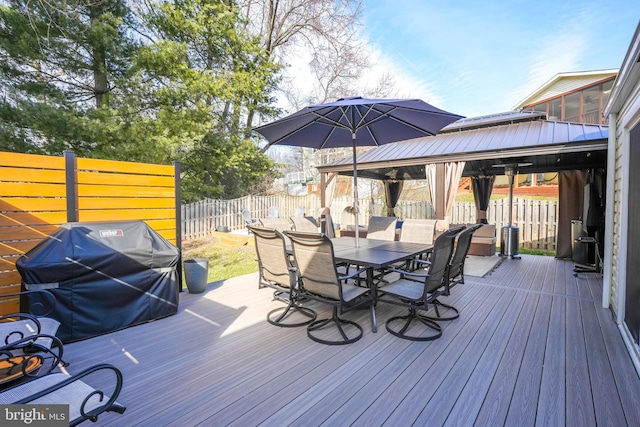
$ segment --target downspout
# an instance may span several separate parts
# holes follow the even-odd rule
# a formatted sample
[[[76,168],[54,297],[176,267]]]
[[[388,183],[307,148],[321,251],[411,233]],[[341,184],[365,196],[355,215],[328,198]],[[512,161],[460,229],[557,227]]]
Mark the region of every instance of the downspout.
[[[609,128],[607,158],[606,187],[605,229],[604,240],[603,280],[602,306],[607,309],[610,305],[611,293],[611,275],[613,270],[612,266],[613,260],[612,254],[613,250],[613,238],[615,187],[615,169],[616,147],[617,119],[617,114],[611,113],[609,116]]]

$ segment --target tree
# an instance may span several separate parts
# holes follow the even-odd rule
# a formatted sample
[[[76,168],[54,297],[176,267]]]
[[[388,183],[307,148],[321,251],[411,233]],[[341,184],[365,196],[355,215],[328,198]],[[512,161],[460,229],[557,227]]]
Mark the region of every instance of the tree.
[[[118,82],[127,79],[131,55],[138,46],[126,30],[133,24],[125,0],[68,1],[52,3],[44,1],[10,0],[7,5],[0,6],[0,21],[3,25],[0,40],[0,55],[3,60],[0,67],[1,85],[6,97],[0,102],[0,129],[2,149],[17,149],[21,151],[56,154],[65,149],[72,149],[82,156],[99,150],[101,144],[109,142],[118,130],[109,111],[111,100],[117,98]]]
[[[141,4],[122,0],[70,0],[63,2],[12,0],[0,5],[0,87],[4,96],[0,101],[0,150],[57,154],[69,148],[81,156],[160,163],[181,160],[184,164],[185,200],[207,197],[236,197],[274,176],[273,165],[245,136],[244,124],[249,100],[263,104],[266,110],[271,103],[270,92],[275,86],[277,67],[265,60],[260,45],[244,32],[237,11],[230,2],[207,0],[150,1],[132,11],[129,6]]]
[[[250,104],[271,104],[270,92],[275,88],[277,67],[264,58],[264,52],[255,38],[244,32],[237,10],[230,4],[213,0],[176,0],[171,2],[149,3],[143,16],[157,42],[142,51],[140,66],[152,91],[151,100],[163,99],[157,105],[155,114],[172,116],[181,111],[196,115],[201,126],[195,129],[190,143],[181,145],[179,155],[185,166],[186,200],[195,197],[237,197],[245,194],[265,177],[274,177],[273,163],[266,158],[247,137],[243,124]]]

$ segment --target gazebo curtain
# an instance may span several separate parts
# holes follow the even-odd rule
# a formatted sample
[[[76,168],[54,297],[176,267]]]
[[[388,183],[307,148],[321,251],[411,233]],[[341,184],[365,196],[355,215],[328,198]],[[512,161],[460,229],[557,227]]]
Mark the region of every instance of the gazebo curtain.
[[[445,189],[444,202],[445,200],[444,218],[445,222],[450,222],[450,213],[455,200],[461,176],[466,162],[451,162],[445,164]],[[436,207],[436,164],[428,164],[425,167],[430,193],[430,200],[435,210]]]
[[[584,190],[586,179],[586,171],[572,170],[574,171],[563,171],[559,172],[559,196],[558,221],[556,253],[556,258],[572,258],[571,221],[582,219],[583,213]]]
[[[490,200],[490,198],[495,179],[495,175],[491,175],[487,176],[476,176],[472,177],[472,187],[476,209],[477,209],[477,223],[486,224],[488,223],[486,215]]]
[[[387,210],[387,216],[391,217],[395,216],[394,210],[396,206],[403,188],[403,181],[399,180],[384,180]]]

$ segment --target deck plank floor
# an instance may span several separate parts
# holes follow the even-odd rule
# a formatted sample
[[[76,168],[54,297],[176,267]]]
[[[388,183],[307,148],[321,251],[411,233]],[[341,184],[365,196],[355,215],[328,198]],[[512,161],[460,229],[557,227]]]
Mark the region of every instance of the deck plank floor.
[[[377,305],[378,333],[372,334],[367,310],[357,310],[344,316],[361,324],[365,332],[362,340],[347,346],[325,346],[308,340],[305,328],[277,328],[265,322],[267,312],[279,306],[268,289],[257,289],[257,275],[244,276],[211,285],[203,295],[181,294],[178,315],[64,346],[71,374],[96,363],[112,363],[124,372],[124,388],[119,400],[128,408],[124,415],[102,414],[98,424],[113,426],[192,426],[381,425],[439,425],[462,426],[514,425],[535,426],[640,425],[640,382],[609,310],[601,307],[602,279],[593,274],[572,275],[572,263],[548,257],[523,255],[521,260],[505,259],[496,270],[483,278],[467,277],[466,284],[455,287],[448,300],[460,309],[461,317],[444,323],[443,337],[427,344],[400,340],[387,332],[383,323],[403,308],[382,304]],[[309,304],[323,317],[330,311],[316,303]]]

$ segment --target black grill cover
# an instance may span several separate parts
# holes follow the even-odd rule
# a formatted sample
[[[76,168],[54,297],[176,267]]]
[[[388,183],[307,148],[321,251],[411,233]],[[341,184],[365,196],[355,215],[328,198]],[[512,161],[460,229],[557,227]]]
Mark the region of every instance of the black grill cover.
[[[180,255],[179,250],[142,221],[123,221],[117,222],[70,223],[64,225],[19,259],[16,264],[25,284],[54,284],[55,288],[51,289],[56,298],[56,310],[50,315],[61,323],[57,336],[64,342],[74,341],[125,328],[132,325],[175,314],[178,306],[177,267]]]

